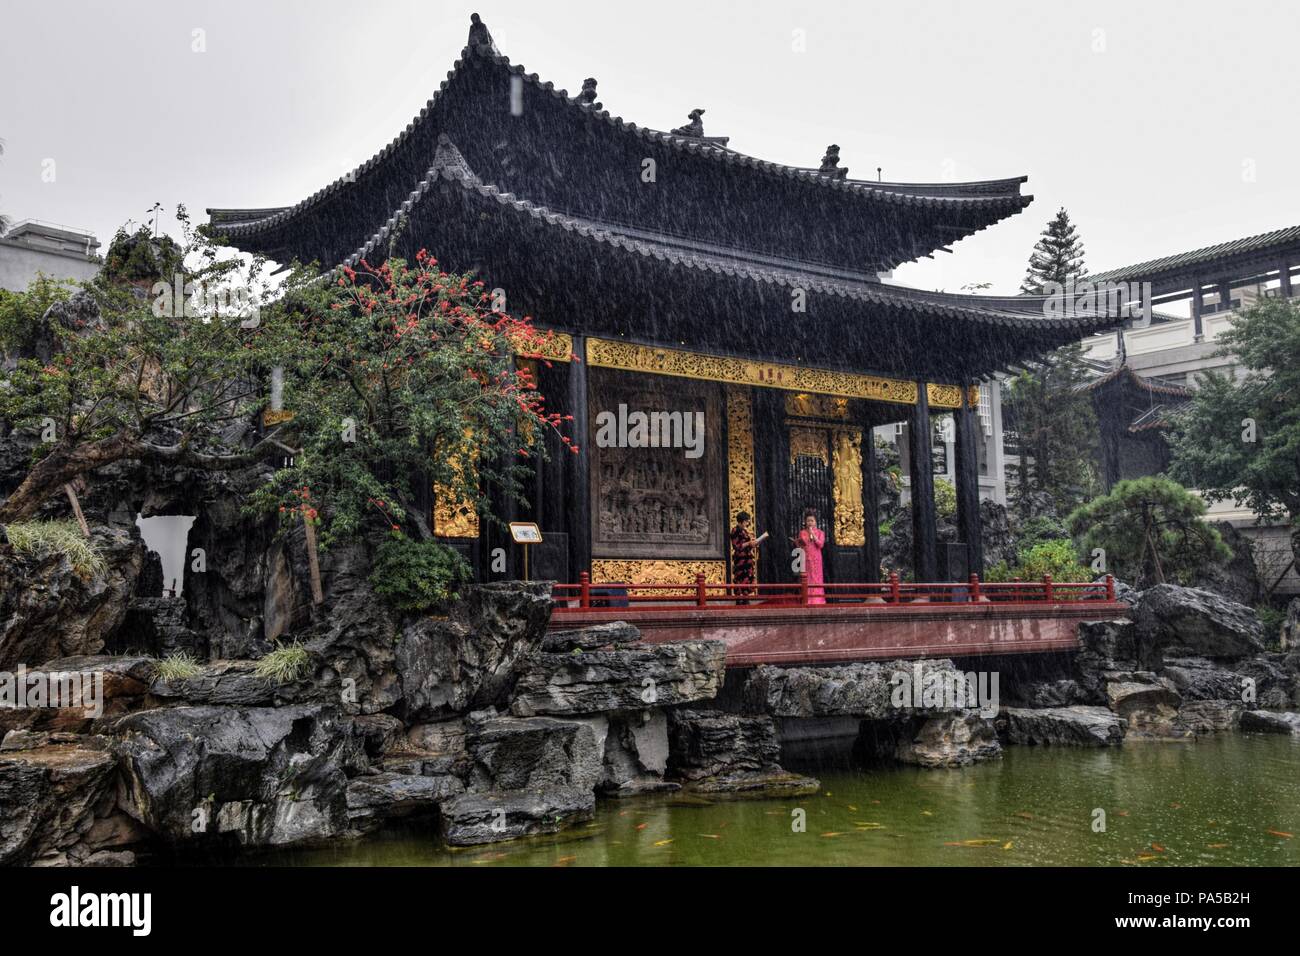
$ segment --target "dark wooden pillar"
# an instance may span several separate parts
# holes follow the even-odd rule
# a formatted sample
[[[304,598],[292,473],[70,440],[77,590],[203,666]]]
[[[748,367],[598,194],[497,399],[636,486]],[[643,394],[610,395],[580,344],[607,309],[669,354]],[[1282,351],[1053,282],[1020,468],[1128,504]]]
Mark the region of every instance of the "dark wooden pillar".
[[[918,582],[933,582],[937,576],[937,528],[934,492],[932,449],[932,431],[926,383],[921,380],[918,384],[918,399],[909,417],[909,454],[911,506],[912,514],[914,579]]]
[[[1193,277],[1192,282],[1192,296],[1191,309],[1194,326],[1195,341],[1201,341],[1203,334],[1203,327],[1202,314],[1204,306],[1201,281],[1199,277]]]
[[[1226,279],[1219,282],[1217,286],[1220,301],[1219,310],[1221,312],[1231,309],[1231,281]]]
[[[1288,260],[1284,259],[1279,264],[1280,294],[1284,297],[1290,297],[1292,294],[1292,284],[1290,274],[1290,265]]]
[[[862,498],[865,538],[863,549],[864,582],[875,582],[879,581],[880,557],[879,522],[877,485],[879,479],[874,430],[869,421],[869,416],[863,415],[860,420],[862,425],[862,453],[861,458]]]
[[[958,529],[961,540],[967,546],[968,572],[983,575],[984,571],[979,489],[978,444],[981,440],[977,419],[977,409],[971,405],[969,398],[970,385],[963,385],[962,390],[962,404],[954,414],[956,426],[957,506]]]
[[[567,402],[568,414],[573,415],[571,437],[578,446],[578,453],[569,453],[570,465],[566,505],[568,512],[566,524],[569,530],[570,558],[570,573],[575,578],[582,572],[591,570],[591,507],[590,456],[588,448],[591,436],[588,421],[588,376],[586,360],[585,337],[577,335],[573,337],[573,352],[577,359],[569,363],[569,374]]]
[[[785,393],[776,389],[760,387],[753,390],[755,474],[756,488],[755,530],[759,535],[765,531],[771,533],[759,552],[759,581],[769,583],[792,581],[789,503],[789,436],[785,421]]]

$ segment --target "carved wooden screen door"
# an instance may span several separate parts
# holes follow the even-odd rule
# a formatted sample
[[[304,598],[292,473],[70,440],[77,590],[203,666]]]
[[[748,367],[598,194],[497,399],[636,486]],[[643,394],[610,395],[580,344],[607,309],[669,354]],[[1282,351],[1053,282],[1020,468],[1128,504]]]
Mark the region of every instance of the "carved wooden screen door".
[[[811,508],[816,515],[819,528],[826,534],[827,554],[833,544],[832,497],[832,476],[828,451],[829,433],[820,429],[801,429],[806,433],[816,434],[821,442],[822,449],[794,447],[789,475],[789,535],[795,537],[803,527],[805,511]],[[829,565],[826,570],[829,579]]]

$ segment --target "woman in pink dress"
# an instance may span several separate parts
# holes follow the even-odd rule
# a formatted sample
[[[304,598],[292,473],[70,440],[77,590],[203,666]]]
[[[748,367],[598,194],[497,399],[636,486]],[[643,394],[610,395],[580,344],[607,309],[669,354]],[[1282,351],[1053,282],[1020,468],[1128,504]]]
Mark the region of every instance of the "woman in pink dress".
[[[818,528],[815,512],[809,508],[804,515],[804,528],[793,541],[804,553],[804,567],[808,584],[809,604],[825,604],[823,568],[823,557],[822,553],[825,543],[825,533]]]

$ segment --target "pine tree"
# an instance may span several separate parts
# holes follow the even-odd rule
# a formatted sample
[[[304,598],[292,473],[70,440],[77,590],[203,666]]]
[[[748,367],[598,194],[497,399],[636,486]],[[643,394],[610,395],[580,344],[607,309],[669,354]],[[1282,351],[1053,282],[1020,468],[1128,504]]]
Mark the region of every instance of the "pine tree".
[[[1089,377],[1081,342],[1062,347],[1038,361],[1026,363],[1024,370],[1008,384],[1007,397],[1011,419],[1020,437],[1020,464],[1013,492],[1022,517],[1032,517],[1048,504],[1060,515],[1067,514],[1098,490],[1094,454],[1098,439],[1096,417],[1087,394],[1078,388]],[[1047,224],[1033,250],[1021,292],[1042,295],[1049,283],[1068,288],[1084,277],[1084,248],[1064,207]]]
[[[1031,255],[1026,276],[1022,283],[1021,292],[1027,294],[1042,294],[1049,281],[1063,286],[1070,285],[1082,278],[1084,274],[1084,248],[1065,208],[1061,208],[1043,231]]]

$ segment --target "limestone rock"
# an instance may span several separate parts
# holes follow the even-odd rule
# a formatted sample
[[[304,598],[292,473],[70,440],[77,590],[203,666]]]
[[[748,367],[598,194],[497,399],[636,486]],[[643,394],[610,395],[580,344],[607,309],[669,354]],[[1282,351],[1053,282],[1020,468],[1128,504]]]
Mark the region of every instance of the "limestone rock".
[[[1149,673],[1140,672],[1136,674],[1121,675],[1122,679],[1109,681],[1106,686],[1108,705],[1113,712],[1125,719],[1126,736],[1174,737],[1186,734],[1174,722],[1183,699],[1171,682]]]
[[[722,797],[779,799],[812,795],[820,791],[821,785],[818,779],[778,769],[769,771],[745,772],[711,777],[691,782],[684,788],[692,794],[716,798]]]
[[[426,721],[503,703],[522,671],[542,642],[551,607],[548,583],[505,582],[480,585],[467,589],[463,600],[454,605],[450,617],[444,620],[425,616],[404,627],[396,651],[395,666],[400,682],[402,711],[408,722]]]
[[[607,795],[619,797],[678,789],[679,785],[664,779],[669,757],[668,719],[664,711],[658,709],[610,716],[604,751],[602,776],[598,789]]]
[[[152,696],[163,702],[181,702],[192,705],[223,705],[245,707],[271,706],[300,700],[316,692],[314,685],[305,680],[283,685],[257,675],[255,661],[219,661],[201,666],[194,677],[169,680],[157,679],[149,690]]]
[[[1135,608],[1135,619],[1139,632],[1152,641],[1156,647],[1186,649],[1191,656],[1234,659],[1256,655],[1263,651],[1264,629],[1252,608],[1234,602],[1208,591],[1162,584],[1145,590]]]
[[[678,705],[713,699],[721,687],[724,670],[725,646],[721,641],[704,640],[629,646],[616,649],[567,654],[538,653],[517,683],[510,713],[517,715],[580,715]]]
[[[382,773],[375,775],[359,777],[348,782],[346,789],[347,816],[352,825],[362,829],[369,829],[391,819],[436,812],[439,802],[464,792],[464,784],[452,775],[415,775],[396,773]]]
[[[111,801],[115,763],[113,756],[101,749],[77,744],[50,744],[0,755],[0,865],[19,865],[37,863],[68,863],[67,853],[82,842],[83,836],[93,827],[97,808]]]
[[[1261,732],[1300,735],[1300,714],[1287,712],[1279,712],[1260,710],[1249,710],[1241,713],[1240,724],[1241,730],[1248,732]]]
[[[21,664],[31,669],[41,662],[69,656],[98,654],[123,619],[144,561],[144,546],[127,532],[96,529],[92,541],[105,555],[107,571],[87,581],[76,574],[65,556],[57,554],[36,560],[19,556],[7,542],[0,543],[0,670],[13,671]]]
[[[1005,708],[996,722],[1006,743],[1019,744],[1094,746],[1118,745],[1122,742],[1125,730],[1124,720],[1106,708],[1089,706],[1039,709]]]
[[[1244,707],[1240,702],[1229,700],[1214,700],[1203,699],[1185,701],[1180,709],[1174,722],[1175,727],[1195,736],[1200,736],[1237,730]]]
[[[560,720],[547,717],[493,717],[485,719],[471,719],[466,726],[466,746],[473,763],[472,779],[476,790],[528,790],[575,789],[593,792],[602,777],[602,761],[607,722],[602,718],[597,721]]]
[[[935,706],[918,708],[912,704],[920,700],[923,688],[929,684],[951,687],[963,676],[949,659],[869,662],[823,667],[792,667],[758,666],[751,671],[742,691],[746,711],[780,717],[855,716],[871,720],[896,719],[919,713],[932,715],[955,712],[954,700],[947,700]],[[894,706],[894,690],[903,688],[898,675],[906,676],[907,686],[915,689],[915,695],[906,694],[903,707]]]
[[[768,716],[745,716],[715,711],[685,710],[670,711],[669,733],[670,747],[669,766],[672,777],[693,781],[742,773],[779,771],[780,748],[773,719]]]
[[[445,841],[451,846],[469,846],[498,842],[535,834],[558,832],[568,826],[591,819],[594,814],[595,798],[593,791],[574,788],[554,788],[544,791],[528,790],[499,793],[468,793],[443,800],[440,804],[440,830]]]
[[[640,638],[640,631],[634,626],[624,621],[613,621],[573,630],[551,631],[546,634],[542,643],[542,650],[551,653],[568,653],[574,650],[593,651],[611,645],[622,645],[637,642]]]
[[[335,836],[347,831],[346,771],[365,765],[359,742],[350,726],[333,708],[313,704],[271,708],[216,706],[184,706],[131,714],[121,720],[115,750],[121,760],[122,776],[119,804],[132,816],[169,840],[180,842],[229,833],[242,844],[251,846],[292,844]]]
[[[901,762],[931,768],[967,766],[974,763],[1001,757],[1001,747],[992,721],[972,713],[966,714],[946,715],[925,720],[914,737],[899,748],[896,755]]]
[[[1169,679],[1185,700],[1194,701],[1240,699],[1243,688],[1242,676],[1207,658],[1199,657],[1171,658],[1164,663],[1161,674]]]

